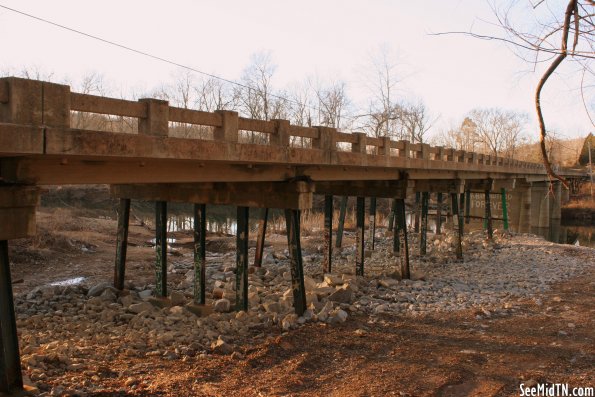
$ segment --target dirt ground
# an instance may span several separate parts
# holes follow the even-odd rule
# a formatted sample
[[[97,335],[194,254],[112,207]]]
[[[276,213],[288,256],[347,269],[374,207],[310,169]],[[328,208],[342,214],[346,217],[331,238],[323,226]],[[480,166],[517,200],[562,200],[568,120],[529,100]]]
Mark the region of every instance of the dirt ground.
[[[99,367],[101,389],[87,396],[322,396],[518,396],[520,383],[530,385],[538,382],[567,383],[571,386],[595,386],[595,275],[591,272],[557,285],[541,297],[541,306],[533,300],[522,301],[512,314],[478,319],[474,311],[462,311],[445,314],[431,314],[417,317],[384,315],[373,319],[355,315],[342,324],[331,326],[315,322],[283,334],[280,329],[266,328],[264,336],[246,340],[240,347],[244,357],[205,355],[170,361],[158,356],[118,358]],[[114,220],[88,217],[76,210],[43,210],[39,217],[41,235],[34,239],[15,241],[12,246],[14,292],[19,295],[38,285],[80,276],[87,277],[89,284],[110,278],[113,270],[116,225]],[[131,221],[127,277],[151,283],[153,260],[150,248],[143,244],[152,237],[151,231],[136,220]],[[233,237],[209,236],[211,249],[225,250],[233,246]],[[49,390],[75,374],[67,371],[60,376],[47,378],[44,389]],[[133,390],[124,383],[129,376],[139,381]]]

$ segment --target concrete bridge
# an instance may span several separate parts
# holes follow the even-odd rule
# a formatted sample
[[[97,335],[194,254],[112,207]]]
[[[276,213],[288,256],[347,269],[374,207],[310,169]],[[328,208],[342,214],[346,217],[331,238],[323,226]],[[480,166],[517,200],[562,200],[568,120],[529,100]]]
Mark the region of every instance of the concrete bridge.
[[[311,208],[313,194],[325,195],[325,272],[332,272],[332,233],[333,195],[357,197],[357,239],[355,272],[364,275],[365,199],[371,199],[370,229],[374,230],[375,198],[392,198],[395,228],[393,249],[399,253],[397,266],[403,277],[409,277],[409,252],[405,219],[405,200],[408,194],[418,193],[421,221],[421,254],[425,252],[429,199],[435,193],[439,226],[445,194],[458,232],[457,257],[462,258],[461,240],[464,230],[464,216],[470,217],[470,193],[481,193],[484,198],[484,216],[491,236],[491,194],[502,194],[503,217],[513,230],[538,232],[549,227],[550,219],[559,218],[563,192],[559,182],[550,183],[542,165],[505,158],[383,138],[371,138],[362,133],[344,133],[328,127],[305,127],[292,125],[286,120],[263,121],[239,117],[234,111],[207,112],[171,107],[166,101],[151,99],[131,101],[74,93],[65,85],[10,77],[0,79],[0,356],[0,393],[23,388],[10,274],[7,240],[30,236],[35,233],[35,213],[41,185],[90,184],[109,184],[113,195],[120,199],[114,282],[118,289],[124,286],[128,221],[131,199],[156,201],[156,261],[157,295],[167,297],[167,201],[194,202],[195,230],[195,304],[205,304],[205,223],[206,205],[237,205],[237,228],[236,309],[248,308],[248,216],[250,207],[284,209],[287,223],[294,303],[297,314],[303,313],[306,305],[300,242],[300,210]],[[83,114],[100,114],[129,127],[114,131],[97,131],[73,128],[73,121]],[[258,236],[256,266],[262,253],[266,222],[266,210]],[[200,138],[178,137],[181,128],[200,133]],[[583,178],[583,173],[570,170],[560,170],[567,178]]]

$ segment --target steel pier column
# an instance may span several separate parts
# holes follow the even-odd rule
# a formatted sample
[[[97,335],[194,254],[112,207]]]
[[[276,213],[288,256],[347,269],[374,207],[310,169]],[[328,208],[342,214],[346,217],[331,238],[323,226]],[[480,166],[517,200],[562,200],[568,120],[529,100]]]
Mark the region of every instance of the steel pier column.
[[[263,252],[265,243],[266,231],[268,218],[268,214],[269,208],[262,208],[261,218],[259,221],[259,225],[257,237],[255,254],[254,265],[256,267],[262,267]]]
[[[300,238],[300,211],[286,209],[285,211],[287,235],[290,257],[290,265],[292,281],[292,287],[295,313],[300,317],[306,309],[306,300],[302,256]]]
[[[398,236],[399,253],[401,277],[404,279],[410,279],[409,253],[408,248],[407,227],[405,208],[405,199],[397,199],[396,224],[396,228],[395,232]]]
[[[394,222],[396,211],[396,199],[393,199],[391,203],[391,209],[389,214],[388,223],[388,231],[392,231],[393,230]]]
[[[437,193],[437,199],[436,220],[436,234],[439,235],[441,234],[442,216],[442,210],[443,194],[441,193]]]
[[[206,204],[194,204],[193,213],[194,211],[194,229],[193,233],[194,239],[194,303],[205,305],[206,275]]]
[[[336,248],[340,248],[342,245],[342,240],[344,228],[345,219],[346,215],[346,210],[348,197],[344,195],[341,199],[340,206],[340,210],[338,224],[338,229],[336,239]]]
[[[414,217],[414,231],[415,233],[419,233],[420,215],[420,196],[421,198],[420,192],[416,192],[415,195],[415,199],[414,212],[415,210]]]
[[[490,189],[486,189],[484,194],[485,202],[485,219],[487,231],[488,238],[491,239],[493,238],[492,217],[491,212],[491,198]]]
[[[464,220],[459,207],[458,200],[458,193],[451,193],[451,205],[453,213],[453,221],[457,224],[455,225],[457,233],[456,256],[457,259],[463,259],[462,252],[462,238],[463,234]]]
[[[374,250],[375,246],[376,219],[376,213],[377,201],[376,197],[370,197],[369,218],[369,246],[371,250]]]
[[[156,296],[163,297],[167,296],[167,202],[163,201],[157,201],[156,204],[156,261],[155,271],[156,275]]]
[[[20,390],[23,388],[19,349],[13,298],[11,277],[8,252],[8,244],[7,240],[1,240],[0,243],[0,392],[8,392]]]
[[[119,203],[118,216],[118,221],[115,264],[114,281],[114,287],[120,290],[124,288],[125,275],[127,248],[127,244],[129,225],[130,204],[131,200],[122,198]]]
[[[421,224],[420,247],[420,255],[426,255],[427,249],[427,236],[428,218],[429,192],[423,192],[421,196]]]
[[[508,211],[507,205],[506,190],[505,188],[501,188],[501,197],[503,216],[503,227],[505,231],[509,231]]]
[[[332,253],[333,249],[332,244],[332,232],[333,210],[333,195],[325,195],[324,212],[324,248],[323,271],[326,273],[332,273]]]
[[[249,207],[237,207],[237,220],[236,243],[236,310],[239,311],[243,310],[248,311],[248,253],[249,231]]]
[[[365,197],[357,197],[356,208],[356,275],[364,276],[364,259],[365,251],[364,253],[365,241]]]

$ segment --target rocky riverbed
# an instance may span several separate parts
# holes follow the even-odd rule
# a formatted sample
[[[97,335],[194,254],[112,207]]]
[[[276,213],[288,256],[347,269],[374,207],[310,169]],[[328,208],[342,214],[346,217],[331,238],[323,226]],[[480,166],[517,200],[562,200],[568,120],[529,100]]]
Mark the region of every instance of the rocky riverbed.
[[[354,248],[349,247],[335,251],[333,274],[321,274],[322,248],[313,243],[304,256],[308,310],[300,318],[293,312],[287,251],[268,246],[262,268],[251,268],[249,276],[249,311],[233,312],[235,292],[235,253],[207,253],[207,304],[203,307],[192,303],[193,273],[190,261],[177,261],[172,257],[169,272],[184,276],[173,286],[169,299],[154,298],[154,285],[128,282],[124,291],[113,290],[108,281],[91,284],[42,286],[17,294],[16,306],[23,365],[26,372],[44,395],[87,395],[101,389],[101,384],[105,378],[122,378],[127,389],[131,391],[145,387],[143,379],[122,371],[114,372],[108,363],[118,357],[142,358],[147,357],[185,361],[212,355],[229,355],[234,359],[243,360],[246,345],[285,332],[289,333],[307,323],[325,324],[330,327],[349,321],[352,316],[366,316],[373,322],[390,314],[415,318],[434,313],[444,313],[472,309],[476,321],[515,314],[518,302],[530,299],[537,305],[542,305],[541,296],[556,283],[593,270],[595,263],[595,251],[589,248],[555,245],[531,235],[514,235],[496,232],[493,241],[486,240],[483,232],[472,232],[464,238],[465,261],[456,261],[454,257],[454,235],[449,231],[440,236],[429,235],[428,254],[420,258],[414,235],[411,242],[413,276],[411,280],[401,280],[392,250],[391,238],[378,235],[375,248],[366,260],[366,277],[354,276]],[[355,334],[366,335],[366,327],[360,327]],[[61,385],[49,387],[58,376]]]

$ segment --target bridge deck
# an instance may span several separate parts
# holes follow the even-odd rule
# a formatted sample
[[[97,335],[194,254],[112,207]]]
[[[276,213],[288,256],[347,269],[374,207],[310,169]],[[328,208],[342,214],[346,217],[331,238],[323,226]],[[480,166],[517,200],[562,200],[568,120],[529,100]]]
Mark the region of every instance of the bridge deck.
[[[333,128],[292,126],[287,120],[263,121],[239,117],[236,112],[226,111],[206,112],[172,107],[165,101],[150,99],[131,101],[73,93],[68,86],[15,78],[0,79],[0,139],[1,177],[6,182],[43,184],[200,182],[209,181],[279,181],[306,176],[314,181],[343,180],[451,179],[471,179],[546,178],[542,165],[505,158],[383,138],[368,137],[362,133],[346,134]],[[85,114],[103,115],[122,128],[114,132],[70,128]],[[188,129],[202,138],[178,138],[180,128]],[[255,136],[260,143],[247,142]]]

